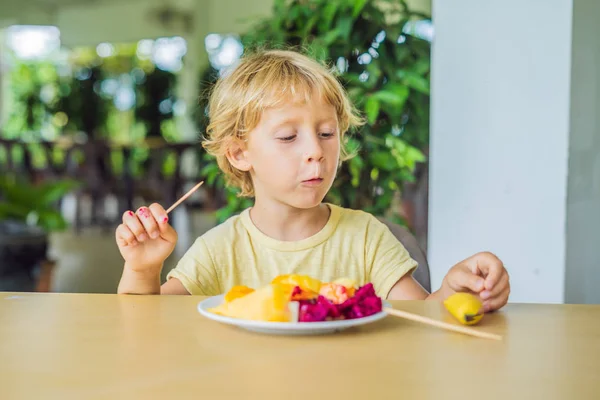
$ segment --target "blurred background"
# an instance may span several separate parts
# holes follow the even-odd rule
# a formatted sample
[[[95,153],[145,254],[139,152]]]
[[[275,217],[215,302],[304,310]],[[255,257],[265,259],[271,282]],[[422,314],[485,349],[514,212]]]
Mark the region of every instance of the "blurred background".
[[[600,83],[600,3],[593,0],[502,1],[498,2],[423,0],[143,0],[2,0],[0,7],[0,291],[115,292],[123,266],[113,235],[123,212],[156,201],[167,207],[201,179],[207,184],[174,212],[172,219],[181,239],[164,269],[165,275],[199,235],[251,204],[226,187],[213,159],[204,153],[199,143],[207,123],[205,95],[218,77],[232,67],[246,51],[265,46],[298,48],[331,66],[369,123],[351,137],[351,146],[359,150],[358,156],[344,164],[327,201],[370,212],[408,230],[428,259],[432,288],[437,288],[449,267],[478,251],[490,250],[503,259],[511,276],[513,302],[600,303],[600,245]]]

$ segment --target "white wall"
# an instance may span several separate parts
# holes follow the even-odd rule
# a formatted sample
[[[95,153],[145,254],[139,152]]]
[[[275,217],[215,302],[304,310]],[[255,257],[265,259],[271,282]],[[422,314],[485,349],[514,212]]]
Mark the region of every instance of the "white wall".
[[[488,249],[502,258],[511,276],[512,289],[511,302],[560,302],[564,301],[566,198],[570,109],[571,45],[572,0],[521,1],[435,0],[433,4],[435,39],[433,49],[429,251],[433,287],[438,286],[449,267],[475,252]]]
[[[224,34],[245,31],[248,27],[253,25],[257,20],[270,15],[273,4],[273,0],[249,0],[245,1],[233,0],[215,0],[211,3],[210,12],[210,28],[211,32]]]
[[[134,0],[125,2],[88,4],[63,8],[56,13],[55,23],[61,31],[61,40],[66,46],[96,44],[102,42],[123,43],[139,41],[140,39],[192,34],[197,25],[203,25],[204,21],[193,14],[192,9],[207,9],[207,1],[201,0],[191,2],[186,0],[175,0],[167,2],[159,0]],[[182,12],[191,15],[195,18],[192,30],[186,32],[184,25],[177,19],[171,24],[163,24],[158,21],[156,12],[167,4],[177,12]]]

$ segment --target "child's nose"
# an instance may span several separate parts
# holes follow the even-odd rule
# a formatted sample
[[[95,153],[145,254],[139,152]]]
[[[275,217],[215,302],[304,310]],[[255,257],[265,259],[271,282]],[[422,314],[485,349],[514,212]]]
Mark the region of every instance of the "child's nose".
[[[323,155],[323,151],[322,147],[318,144],[315,144],[310,147],[305,154],[305,159],[307,162],[322,161],[324,157]]]
[[[311,138],[306,143],[307,148],[305,150],[305,155],[304,157],[307,162],[322,161],[324,154],[321,142],[318,139],[315,134],[313,138],[311,134]]]

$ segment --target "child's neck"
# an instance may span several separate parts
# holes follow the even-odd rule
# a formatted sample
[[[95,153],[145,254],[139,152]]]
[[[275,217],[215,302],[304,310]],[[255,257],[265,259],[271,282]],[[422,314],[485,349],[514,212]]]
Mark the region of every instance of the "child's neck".
[[[324,204],[308,209],[300,209],[289,206],[276,201],[257,201],[250,211],[250,216],[255,226],[266,235],[274,239],[282,241],[296,241],[305,239],[314,235],[320,231],[327,224],[330,213],[329,207]]]

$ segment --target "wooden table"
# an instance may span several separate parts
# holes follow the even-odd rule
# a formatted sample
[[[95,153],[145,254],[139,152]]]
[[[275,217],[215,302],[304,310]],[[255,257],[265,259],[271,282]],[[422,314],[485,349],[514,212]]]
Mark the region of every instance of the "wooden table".
[[[502,343],[450,332],[389,316],[374,324],[335,335],[316,337],[278,337],[251,333],[210,321],[197,313],[196,305],[203,298],[188,296],[149,296],[0,293],[0,399],[112,399],[116,398],[207,399],[235,398],[336,399],[365,399],[373,394],[376,399],[600,399],[600,306],[509,304],[502,312],[486,315],[478,329],[505,335]],[[395,307],[446,320],[452,320],[437,302],[393,302]]]

